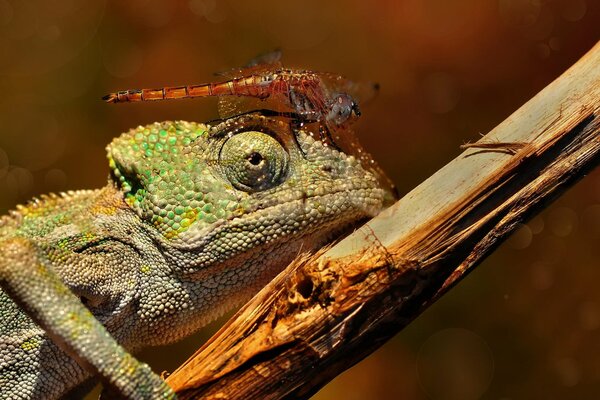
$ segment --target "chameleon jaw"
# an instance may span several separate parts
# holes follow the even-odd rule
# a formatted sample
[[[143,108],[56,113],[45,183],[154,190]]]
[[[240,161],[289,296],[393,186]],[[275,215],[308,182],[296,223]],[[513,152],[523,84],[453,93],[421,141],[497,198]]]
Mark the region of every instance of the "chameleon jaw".
[[[300,231],[309,226],[311,230],[318,230],[322,224],[334,220],[340,225],[345,224],[345,222],[374,216],[382,209],[384,191],[378,188],[372,189],[361,188],[353,190],[341,190],[322,195],[302,196],[286,202],[273,204],[250,211],[246,210],[243,216],[233,215],[204,228],[196,230],[192,228],[174,239],[165,239],[161,241],[167,251],[203,253],[206,249],[207,244],[214,243],[216,238],[227,230],[238,230],[247,235],[252,235],[256,234],[255,226],[265,226],[264,219],[271,215],[288,216],[292,214],[304,215],[302,227],[290,226],[290,230],[284,233],[276,232],[275,238],[282,237]],[[275,225],[284,222],[277,219],[271,219],[271,224]],[[267,237],[265,242],[271,238]]]

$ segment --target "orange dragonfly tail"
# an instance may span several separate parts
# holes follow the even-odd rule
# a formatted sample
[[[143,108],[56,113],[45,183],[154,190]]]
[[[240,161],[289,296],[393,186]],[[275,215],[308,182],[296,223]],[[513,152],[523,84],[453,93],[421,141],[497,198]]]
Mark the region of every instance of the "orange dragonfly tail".
[[[166,87],[155,89],[136,89],[116,92],[105,95],[102,99],[109,103],[136,102],[200,97],[223,96],[244,96],[262,99],[269,97],[272,93],[274,86],[281,90],[281,84],[285,84],[283,81],[276,85],[273,85],[273,80],[266,76],[256,75],[252,75],[244,77],[238,78],[222,82],[194,85],[186,85],[182,86]]]

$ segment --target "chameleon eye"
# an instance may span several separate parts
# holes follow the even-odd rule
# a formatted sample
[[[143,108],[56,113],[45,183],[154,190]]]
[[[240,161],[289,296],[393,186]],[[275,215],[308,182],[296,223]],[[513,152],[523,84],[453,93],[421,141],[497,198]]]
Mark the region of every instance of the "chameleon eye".
[[[220,164],[229,180],[235,188],[248,192],[253,192],[265,190],[275,186],[282,182],[286,174],[288,166],[288,154],[282,145],[274,138],[264,133],[256,131],[246,131],[237,134],[228,139],[223,145],[219,158]]]

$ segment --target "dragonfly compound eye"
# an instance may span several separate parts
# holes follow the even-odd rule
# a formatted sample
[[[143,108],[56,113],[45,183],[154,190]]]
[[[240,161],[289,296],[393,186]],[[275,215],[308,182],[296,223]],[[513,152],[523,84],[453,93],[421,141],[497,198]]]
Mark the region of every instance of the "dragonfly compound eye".
[[[256,192],[271,188],[279,184],[284,180],[288,166],[288,154],[285,148],[274,138],[262,132],[254,131],[244,131],[233,136],[224,143],[220,153],[220,164],[224,171],[227,178],[236,189],[248,192]]]
[[[334,96],[332,100],[329,112],[326,117],[327,121],[332,122],[336,125],[340,125],[346,122],[350,118],[352,113],[357,106],[353,98],[349,94],[341,93]]]

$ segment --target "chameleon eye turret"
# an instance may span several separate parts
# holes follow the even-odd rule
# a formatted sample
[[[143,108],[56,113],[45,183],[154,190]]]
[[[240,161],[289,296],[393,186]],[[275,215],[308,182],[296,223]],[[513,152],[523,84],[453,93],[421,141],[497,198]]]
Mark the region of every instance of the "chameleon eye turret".
[[[265,133],[254,131],[245,131],[234,135],[225,142],[219,154],[220,164],[224,170],[227,177],[235,188],[249,192],[265,190],[279,184],[285,177],[287,170],[289,157],[286,150],[277,140]]]

